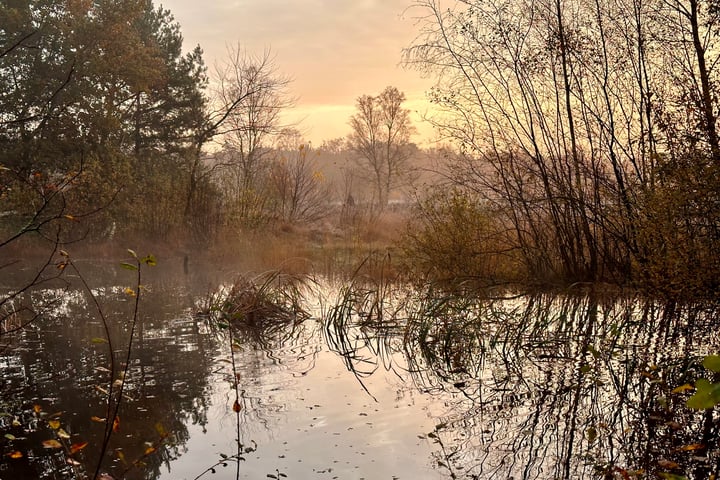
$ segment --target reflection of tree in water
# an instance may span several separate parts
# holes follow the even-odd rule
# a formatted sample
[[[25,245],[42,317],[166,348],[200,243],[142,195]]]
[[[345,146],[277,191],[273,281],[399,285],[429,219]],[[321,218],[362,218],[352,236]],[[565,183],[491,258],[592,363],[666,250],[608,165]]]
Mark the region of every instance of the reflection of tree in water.
[[[442,395],[446,409],[438,416],[438,425],[426,437],[436,444],[436,465],[455,478],[554,478],[588,477],[627,478],[643,475],[673,474],[705,479],[718,469],[718,421],[712,412],[697,413],[684,406],[689,394],[675,389],[702,376],[696,360],[719,346],[715,310],[692,307],[665,306],[636,299],[604,299],[591,294],[584,296],[539,296],[492,302],[448,295],[431,295],[409,298],[378,314],[376,304],[344,296],[328,317],[326,332],[332,349],[346,357],[346,365],[362,378],[375,370],[355,368],[359,365],[392,364],[400,375],[409,375],[422,391]],[[372,311],[377,322],[368,322]],[[359,289],[356,295],[369,297]]]
[[[47,462],[52,453],[59,457],[60,466],[66,459],[56,451],[38,448],[42,440],[56,438],[57,432],[47,425],[49,417],[57,412],[62,429],[70,435],[69,444],[89,442],[76,456],[89,472],[94,471],[105,425],[92,419],[105,418],[107,395],[100,390],[108,386],[107,344],[92,339],[104,337],[103,327],[81,294],[69,292],[62,307],[21,333],[21,345],[1,360],[0,366],[5,384],[0,395],[1,410],[36,420],[36,431],[27,436],[27,441],[5,442],[2,454],[28,447],[22,458],[10,460],[3,454],[4,471],[13,478],[79,478],[70,471],[60,472]],[[206,381],[215,353],[213,339],[204,334],[193,319],[172,317],[177,314],[178,304],[168,304],[161,292],[147,292],[141,314],[142,325],[134,343],[117,433],[113,434],[104,470],[117,475],[130,468],[124,479],[152,479],[158,476],[162,465],[184,453],[188,434],[187,423],[203,424],[207,421],[205,399]],[[117,358],[123,358],[128,338],[127,323],[131,316],[131,303],[120,288],[97,291],[103,298],[102,305],[111,326]],[[145,455],[150,444],[157,445],[161,430],[170,434],[163,445],[150,455]],[[139,459],[143,462],[132,469],[132,463]],[[37,404],[42,413],[33,412]]]

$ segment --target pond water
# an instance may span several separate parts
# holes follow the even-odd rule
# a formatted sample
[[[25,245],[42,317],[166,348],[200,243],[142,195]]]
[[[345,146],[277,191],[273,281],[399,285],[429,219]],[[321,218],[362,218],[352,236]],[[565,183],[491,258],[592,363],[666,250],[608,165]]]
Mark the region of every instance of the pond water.
[[[233,280],[235,273],[221,269],[185,272],[177,264],[145,269],[138,321],[135,326],[126,377],[110,388],[109,371],[124,368],[136,299],[125,290],[134,285],[134,274],[111,264],[79,266],[99,303],[110,332],[74,273],[67,271],[62,282],[47,283],[17,299],[14,306],[29,305],[43,313],[26,328],[0,337],[0,480],[94,478],[106,430],[113,430],[100,470],[118,479],[279,478],[302,479],[567,478],[708,478],[719,470],[718,419],[714,411],[692,411],[685,406],[695,380],[711,375],[701,367],[702,356],[717,352],[720,343],[717,312],[710,306],[663,305],[631,298],[609,299],[594,295],[521,297],[494,301],[447,296],[384,284],[349,285],[317,278],[301,291],[307,315],[283,321],[254,320],[225,328],[215,315],[200,315],[212,293]],[[107,401],[123,384],[123,397],[115,423],[107,424]],[[20,277],[7,276],[0,288],[10,292]],[[115,367],[108,361],[110,346],[115,352]],[[22,313],[5,321],[21,322]]]

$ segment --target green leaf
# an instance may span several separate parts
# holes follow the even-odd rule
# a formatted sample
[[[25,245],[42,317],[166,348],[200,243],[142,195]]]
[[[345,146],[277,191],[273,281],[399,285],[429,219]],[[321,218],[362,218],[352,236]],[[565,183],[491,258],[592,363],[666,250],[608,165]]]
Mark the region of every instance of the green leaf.
[[[716,355],[709,355],[704,358],[703,362],[703,366],[707,369],[720,374],[720,356]]]
[[[696,392],[687,400],[687,408],[702,410],[712,408],[720,403],[720,383],[711,383],[706,379],[702,378],[697,380],[695,384]]]
[[[129,270],[136,270],[139,268],[135,265],[124,262],[123,262],[119,265],[123,268]]]
[[[107,339],[99,337],[96,337],[91,340],[91,342],[97,344],[108,343]]]
[[[141,262],[146,264],[149,266],[156,266],[157,264],[156,257],[155,259],[154,255],[150,254],[145,257],[141,260]]]
[[[138,255],[137,254],[134,250],[130,249],[127,250],[127,251],[133,258],[138,259]]]
[[[13,440],[14,440],[17,438],[13,435],[8,433],[4,435],[5,438],[12,441]]]

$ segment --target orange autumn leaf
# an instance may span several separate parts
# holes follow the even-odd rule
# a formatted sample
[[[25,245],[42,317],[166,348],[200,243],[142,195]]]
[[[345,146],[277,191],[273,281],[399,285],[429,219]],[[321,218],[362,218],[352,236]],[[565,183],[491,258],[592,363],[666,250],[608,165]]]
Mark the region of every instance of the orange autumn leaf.
[[[70,446],[70,455],[74,454],[83,449],[88,445],[88,442],[79,442],[81,443],[76,443]]]
[[[151,446],[147,448],[146,449],[144,453],[146,455],[148,455],[156,451],[155,447]]]
[[[113,426],[112,428],[113,432],[118,432],[120,424],[120,420],[119,416],[116,416],[113,422]]]
[[[106,420],[103,418],[98,417],[96,416],[92,416],[91,419],[92,421],[100,423],[105,423]]]
[[[683,393],[687,391],[691,391],[695,389],[694,388],[693,386],[689,384],[684,384],[673,389],[671,393],[676,394]]]
[[[23,456],[22,452],[18,451],[14,451],[9,453],[6,455],[13,459],[18,459],[23,457]]]
[[[49,426],[54,430],[56,430],[60,428],[60,421],[58,420],[53,419],[48,421]]]
[[[42,407],[40,405],[36,404],[33,407],[34,412],[39,414],[42,410]]]
[[[49,439],[51,440],[46,440],[42,442],[43,447],[48,449],[55,448],[62,448],[62,444],[58,441],[54,439]]]
[[[695,444],[691,444],[682,446],[676,449],[676,451],[692,451],[701,449],[705,448],[705,445],[697,443]]]

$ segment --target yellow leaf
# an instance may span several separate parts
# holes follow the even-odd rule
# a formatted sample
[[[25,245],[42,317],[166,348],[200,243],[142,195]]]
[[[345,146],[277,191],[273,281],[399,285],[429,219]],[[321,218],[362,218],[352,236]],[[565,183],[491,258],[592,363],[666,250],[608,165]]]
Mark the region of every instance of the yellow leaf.
[[[54,439],[49,439],[51,440],[46,440],[42,442],[43,447],[48,449],[55,448],[62,448],[62,444],[58,441]]]
[[[42,411],[42,407],[40,405],[36,404],[33,407],[34,412],[36,413],[40,413]]]
[[[48,423],[50,427],[54,430],[56,430],[60,428],[60,421],[58,420],[49,420]]]
[[[148,455],[156,451],[155,447],[151,446],[147,448],[146,449],[144,453],[146,455]]]
[[[705,448],[705,445],[697,443],[695,444],[691,444],[682,446],[676,449],[676,451],[692,451],[701,449]]]
[[[134,296],[136,295],[135,291],[131,288],[130,287],[126,287],[124,290],[124,293],[130,296]]]
[[[63,429],[58,429],[57,431],[57,435],[61,438],[65,439],[69,439],[70,437],[70,435]]]
[[[691,391],[695,388],[691,385],[686,383],[686,384],[680,386],[673,389],[671,393],[676,394],[683,393],[687,391]]]

